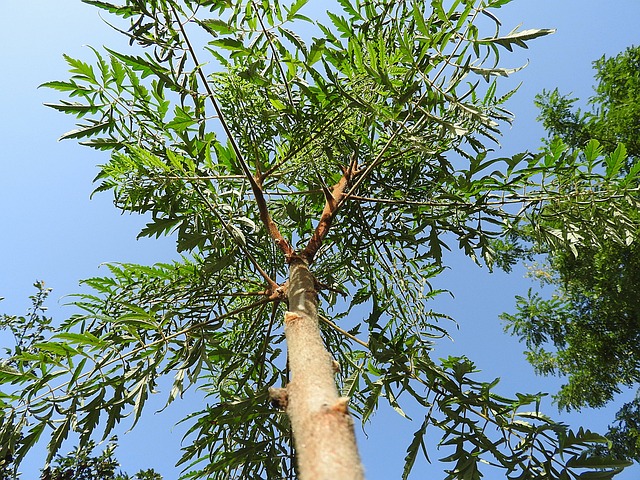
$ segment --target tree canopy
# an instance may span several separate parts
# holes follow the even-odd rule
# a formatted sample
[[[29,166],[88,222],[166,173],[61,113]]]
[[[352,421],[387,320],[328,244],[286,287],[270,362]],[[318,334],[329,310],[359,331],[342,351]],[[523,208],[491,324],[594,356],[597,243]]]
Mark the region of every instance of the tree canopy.
[[[517,298],[516,313],[503,315],[509,330],[527,344],[527,357],[538,373],[567,376],[567,382],[555,396],[560,408],[601,407],[614,399],[624,388],[637,386],[640,379],[640,305],[637,294],[640,283],[640,271],[637,228],[638,210],[629,199],[622,196],[607,204],[593,203],[589,214],[597,228],[592,238],[570,244],[541,242],[530,225],[524,225],[514,236],[509,250],[526,257],[543,253],[542,263],[533,267],[533,275],[543,283],[556,289],[551,296],[531,291],[528,296]],[[638,168],[638,131],[640,123],[640,47],[631,47],[616,56],[595,61],[596,94],[587,101],[588,111],[574,107],[578,100],[554,91],[544,92],[537,97],[541,120],[548,132],[550,145],[576,152],[582,150],[616,156],[619,160],[615,166],[605,167],[611,177],[628,179],[630,189],[626,196],[638,198],[638,185],[633,178]],[[640,460],[640,405],[637,398],[620,409],[608,434],[614,442],[614,450],[619,457]]]
[[[340,0],[324,22],[305,14],[306,1],[164,0],[126,0],[124,4],[84,0],[121,18],[113,21],[132,42],[128,52],[94,49],[91,62],[65,56],[72,78],[44,84],[71,97],[48,106],[78,118],[77,128],[62,136],[111,154],[98,175],[96,192],[112,192],[117,209],[148,215],[149,222],[139,236],[175,235],[179,259],[158,265],[109,264],[110,275],[83,281],[93,291],[75,297],[77,312],[54,328],[40,313],[42,294],[36,295],[34,315],[2,319],[17,339],[1,367],[0,457],[19,461],[47,431],[51,459],[71,433],[85,447],[96,436],[106,439],[127,415],[134,427],[161,378],[173,381],[167,404],[177,401],[188,387],[200,388],[209,398],[184,420],[189,426],[181,460],[187,478],[314,478],[313,469],[347,468],[334,478],[361,478],[361,470],[353,441],[353,418],[366,423],[384,403],[404,415],[403,404],[421,407],[420,426],[408,443],[403,478],[407,478],[419,455],[436,442],[445,453],[446,478],[480,478],[485,464],[499,469],[510,478],[570,478],[587,468],[608,479],[626,464],[589,450],[607,439],[586,430],[573,431],[539,412],[540,395],[518,393],[509,398],[495,393],[497,381],[481,382],[469,358],[431,359],[433,344],[448,333],[428,302],[438,293],[429,282],[442,268],[442,252],[455,244],[477,263],[494,261],[493,240],[502,235],[503,225],[527,221],[545,238],[573,242],[600,234],[589,215],[593,203],[612,205],[620,198],[637,208],[637,199],[626,192],[637,182],[638,168],[618,177],[626,155],[586,147],[584,154],[554,145],[537,154],[495,157],[501,127],[513,119],[504,105],[514,91],[500,92],[498,80],[519,70],[501,66],[500,55],[553,31],[541,29],[503,31],[495,12],[509,0],[407,2]]]

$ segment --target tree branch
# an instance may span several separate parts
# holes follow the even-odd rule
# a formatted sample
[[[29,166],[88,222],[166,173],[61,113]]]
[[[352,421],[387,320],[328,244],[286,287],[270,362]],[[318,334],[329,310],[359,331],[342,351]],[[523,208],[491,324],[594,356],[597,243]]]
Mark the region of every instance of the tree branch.
[[[183,25],[179,18],[174,5],[170,5],[186,44],[190,55],[194,63],[201,81],[205,89],[222,127],[230,143],[238,161],[245,175],[251,186],[259,211],[261,220],[270,236],[276,243],[286,258],[290,258],[294,252],[292,248],[280,232],[277,226],[270,216],[263,193],[260,179],[257,180],[251,172],[247,163],[222,111],[208,82],[200,66],[195,50],[192,45]]]
[[[331,225],[336,214],[342,204],[347,189],[352,180],[359,172],[357,167],[358,163],[358,150],[353,153],[349,166],[344,169],[343,175],[336,185],[329,191],[326,187],[323,189],[326,199],[325,205],[318,224],[311,238],[304,249],[299,255],[303,259],[308,263],[311,264],[315,255],[321,246],[330,229]]]
[[[326,323],[328,325],[335,330],[353,341],[368,349],[369,349],[368,343],[364,341],[359,339],[345,330],[336,325],[336,324],[325,317],[321,315],[318,315],[319,319]]]

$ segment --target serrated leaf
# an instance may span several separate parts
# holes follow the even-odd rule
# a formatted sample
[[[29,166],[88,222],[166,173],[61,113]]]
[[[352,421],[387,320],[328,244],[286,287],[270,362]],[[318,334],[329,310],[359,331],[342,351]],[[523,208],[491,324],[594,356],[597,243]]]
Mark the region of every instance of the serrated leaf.
[[[33,346],[39,350],[51,353],[58,356],[75,355],[79,353],[78,351],[70,346],[63,343],[55,342],[40,342]]]
[[[592,164],[601,156],[603,151],[599,141],[595,139],[591,139],[585,147],[583,151],[586,159],[588,163]]]
[[[609,456],[587,455],[583,454],[569,459],[566,464],[568,468],[579,468],[602,469],[621,469],[632,465],[632,462],[613,458]]]
[[[166,127],[174,130],[181,133],[185,131],[194,125],[198,123],[198,121],[190,116],[186,111],[179,107],[176,107],[176,115],[173,120],[172,120],[166,124]]]
[[[173,76],[170,71],[159,64],[153,61],[152,57],[148,56],[145,58],[139,56],[123,54],[105,47],[105,50],[111,54],[115,58],[122,62],[133,70],[141,73],[141,78],[143,78],[154,75],[164,82],[168,87],[176,91],[181,91],[182,87],[175,82]]]
[[[65,332],[61,332],[54,335],[53,338],[63,340],[65,340],[74,344],[83,345],[88,345],[96,347],[104,347],[106,343],[99,338],[89,332],[79,333]]]
[[[324,53],[325,49],[325,39],[315,39],[309,51],[307,58],[307,62],[310,67],[321,59]]]
[[[239,40],[231,38],[221,38],[209,42],[209,45],[216,46],[237,53],[250,53],[250,50]]]
[[[50,108],[60,111],[64,113],[76,114],[76,116],[80,117],[88,113],[97,113],[103,105],[89,105],[76,102],[71,102],[63,101],[59,104],[45,103],[44,105]]]
[[[75,129],[68,132],[62,135],[58,140],[71,139],[76,139],[88,137],[98,134],[110,129],[112,123],[108,122],[96,123],[88,125],[79,125],[80,128]]]
[[[350,37],[352,34],[352,30],[351,25],[346,19],[335,14],[327,11],[327,14],[334,25],[341,34],[341,37],[346,38]]]
[[[47,461],[50,461],[57,452],[61,446],[63,442],[67,437],[71,428],[71,416],[66,416],[54,431],[51,436],[50,442],[47,447],[48,452]]]
[[[622,469],[615,469],[613,470],[593,471],[583,472],[576,477],[579,480],[608,480],[613,479],[615,475],[616,475],[622,471]]]
[[[49,88],[60,91],[64,92],[87,93],[94,91],[87,87],[78,84],[72,81],[49,81],[39,85],[38,88]]]
[[[71,67],[70,72],[75,74],[73,78],[77,78],[90,82],[88,83],[98,84],[92,65],[77,59],[75,59],[65,54],[63,56],[67,62]]]
[[[151,222],[147,223],[145,227],[141,230],[137,237],[139,239],[143,237],[150,237],[155,236],[155,238],[159,238],[161,235],[165,235],[170,234],[172,230],[175,226],[183,221],[183,219],[178,217],[171,218],[163,218],[155,219]]]
[[[470,70],[475,73],[482,76],[485,80],[489,81],[491,76],[499,76],[506,77],[523,69],[527,66],[528,62],[526,64],[520,67],[514,68],[500,68],[496,67],[492,68],[488,68],[469,66]]]
[[[135,15],[139,13],[139,11],[133,7],[124,6],[120,6],[108,3],[103,1],[93,0],[81,0],[84,4],[92,5],[120,16],[124,18],[128,18]]]
[[[626,148],[624,144],[619,143],[616,148],[610,155],[605,158],[606,177],[610,179],[616,176],[620,172],[621,168],[625,165],[627,157],[627,152]]]

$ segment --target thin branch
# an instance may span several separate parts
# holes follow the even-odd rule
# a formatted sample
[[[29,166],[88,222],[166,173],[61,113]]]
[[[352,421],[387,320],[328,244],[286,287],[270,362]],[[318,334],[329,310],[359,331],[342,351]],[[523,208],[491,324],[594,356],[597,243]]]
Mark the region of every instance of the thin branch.
[[[292,196],[301,195],[318,194],[323,193],[323,189],[313,189],[315,190],[295,191],[286,192],[280,191],[271,192],[269,191],[265,191],[266,196]]]
[[[345,191],[348,187],[353,177],[358,174],[357,165],[358,151],[356,150],[352,156],[349,167],[344,169],[343,175],[338,182],[330,191],[326,187],[323,189],[326,199],[325,205],[319,221],[313,234],[306,246],[299,256],[311,264],[316,253],[321,246],[324,239],[329,232],[331,225],[336,214],[343,202],[341,202],[345,195]]]
[[[286,75],[282,66],[279,56],[271,39],[268,31],[264,24],[263,20],[256,5],[254,0],[252,0],[251,3],[256,12],[257,17],[263,32],[269,44],[277,66],[278,66],[287,95],[292,108],[295,108],[293,97],[289,86],[287,82]]]
[[[361,340],[356,337],[338,326],[330,320],[325,317],[321,315],[318,315],[319,318],[328,325],[335,330],[345,336],[357,343],[368,349],[369,349],[368,343]]]
[[[260,357],[259,358],[263,359],[259,362],[260,364],[260,370],[257,383],[259,389],[262,382],[266,360],[266,353],[270,338],[272,329],[275,322],[279,304],[279,301],[275,301],[273,304],[273,308],[269,323],[264,338],[262,350]]]
[[[196,183],[191,183],[197,193],[210,210],[220,222],[229,236],[248,259],[260,274],[267,282],[271,290],[275,291],[278,286],[275,280],[271,278],[265,270],[261,266],[257,260],[248,250],[244,244],[237,239],[226,220],[222,217],[215,207],[198,187]]]

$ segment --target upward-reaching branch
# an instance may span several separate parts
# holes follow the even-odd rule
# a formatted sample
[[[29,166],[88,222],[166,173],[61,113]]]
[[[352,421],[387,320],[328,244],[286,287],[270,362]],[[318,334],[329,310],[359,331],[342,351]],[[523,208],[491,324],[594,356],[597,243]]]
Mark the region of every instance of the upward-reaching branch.
[[[269,235],[276,243],[286,258],[290,258],[294,252],[288,241],[284,238],[270,215],[259,178],[258,179],[253,175],[231,130],[224,114],[218,103],[212,90],[203,72],[196,53],[176,10],[175,5],[171,4],[172,12],[179,27],[195,66],[201,81],[205,89],[222,127],[230,143],[238,161],[250,185],[260,212],[260,217]]]
[[[262,30],[270,46],[275,61],[280,73],[282,80],[284,86],[290,103],[292,108],[296,107],[295,106],[291,90],[287,81],[285,72],[280,61],[280,59],[274,44],[265,25],[262,17],[259,13],[259,9],[257,8],[254,0],[250,1],[257,13],[257,17],[260,24]]]
[[[312,263],[315,255],[321,246],[324,239],[329,232],[334,218],[343,202],[347,189],[354,178],[359,174],[358,165],[358,153],[356,150],[352,155],[349,166],[345,168],[343,174],[338,183],[334,185],[330,191],[325,186],[323,190],[325,197],[325,205],[319,221],[313,234],[306,246],[300,254],[300,257],[310,264]]]

